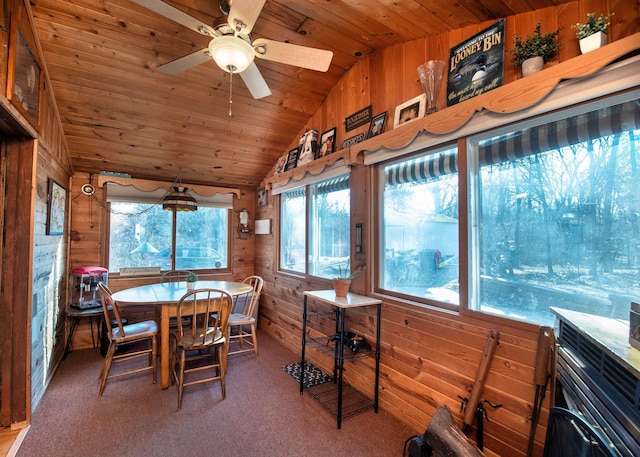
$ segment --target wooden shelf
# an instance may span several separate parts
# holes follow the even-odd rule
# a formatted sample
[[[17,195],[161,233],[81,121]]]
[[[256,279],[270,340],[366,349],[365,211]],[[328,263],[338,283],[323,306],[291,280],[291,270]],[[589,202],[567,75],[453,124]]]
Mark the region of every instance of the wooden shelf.
[[[365,151],[373,151],[384,148],[391,150],[401,149],[412,143],[418,135],[425,132],[437,135],[449,134],[461,128],[478,112],[485,110],[498,114],[508,114],[523,110],[539,103],[546,97],[563,81],[591,76],[613,62],[640,50],[640,32],[583,55],[578,56],[558,64],[549,66],[537,73],[515,81],[422,118],[357,144],[350,148],[352,158]]]
[[[476,112],[487,111],[492,113],[505,115],[517,112],[538,104],[545,98],[563,81],[591,76],[617,60],[632,55],[640,50],[640,32],[609,44],[601,48],[557,64],[548,66],[540,72],[520,79],[407,124],[386,132],[302,166],[264,179],[265,187],[270,189],[273,183],[284,185],[291,180],[299,181],[308,174],[317,175],[339,160],[344,159],[347,165],[364,163],[364,152],[371,152],[383,149],[394,151],[405,148],[413,142],[420,134],[447,135],[458,130],[468,123]]]
[[[340,160],[344,160],[346,165],[350,165],[357,162],[351,158],[350,149],[344,149],[315,160],[309,163],[267,178],[265,188],[270,189],[273,184],[284,185],[291,181],[298,181],[304,178],[307,174],[312,175],[317,175],[323,172],[327,167],[332,165]],[[360,163],[362,163],[362,158],[360,158]]]

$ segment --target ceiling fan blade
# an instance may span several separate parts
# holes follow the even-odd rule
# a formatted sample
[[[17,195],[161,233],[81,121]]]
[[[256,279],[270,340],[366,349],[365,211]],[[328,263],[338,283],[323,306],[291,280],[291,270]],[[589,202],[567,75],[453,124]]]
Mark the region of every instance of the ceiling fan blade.
[[[271,92],[254,61],[245,70],[240,73],[240,75],[255,100],[271,95]]]
[[[169,19],[182,25],[203,35],[212,37],[215,36],[213,28],[210,26],[187,14],[180,10],[167,4],[160,0],[132,0],[133,2]]]
[[[158,70],[164,73],[174,75],[184,71],[190,68],[212,60],[209,54],[208,48],[204,48],[200,50],[164,64],[157,67]]]
[[[268,60],[318,71],[327,72],[333,56],[333,52],[319,49],[302,46],[260,38],[253,41],[253,45],[256,56]]]
[[[228,18],[228,24],[236,31],[243,34],[247,34],[250,33],[266,1],[267,0],[232,0]]]

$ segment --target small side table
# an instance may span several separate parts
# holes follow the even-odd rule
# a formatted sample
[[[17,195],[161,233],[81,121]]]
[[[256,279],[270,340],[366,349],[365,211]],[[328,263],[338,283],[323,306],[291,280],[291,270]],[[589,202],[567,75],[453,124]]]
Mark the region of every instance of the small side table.
[[[302,322],[302,345],[300,387],[300,394],[303,394],[304,386],[305,348],[307,344],[306,338],[307,306],[308,297],[332,305],[336,316],[336,334],[345,335],[345,310],[353,308],[375,305],[377,313],[376,326],[375,365],[375,388],[373,405],[374,413],[378,412],[379,368],[380,356],[380,330],[381,300],[359,295],[348,293],[346,297],[336,297],[334,289],[329,290],[309,291],[304,291],[304,298]],[[338,392],[337,403],[337,428],[341,429],[342,415],[342,410],[344,350],[343,338],[341,336],[336,342],[334,357],[334,383],[337,375]]]
[[[80,320],[84,318],[88,318],[90,323],[93,347],[96,348],[100,340],[101,332],[101,328],[100,326],[103,315],[103,311],[102,307],[83,309],[77,309],[70,306],[67,306],[65,310],[66,319],[69,326],[69,331],[68,335],[62,360],[66,359],[69,352],[71,352],[71,345],[74,332]],[[97,327],[97,339],[95,335],[93,327],[94,317]]]

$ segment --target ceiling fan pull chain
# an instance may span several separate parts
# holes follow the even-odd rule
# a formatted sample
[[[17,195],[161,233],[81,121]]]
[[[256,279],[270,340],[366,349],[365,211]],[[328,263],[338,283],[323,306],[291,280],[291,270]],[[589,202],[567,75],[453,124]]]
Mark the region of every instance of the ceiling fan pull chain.
[[[233,72],[230,72],[230,86],[229,105],[229,117],[233,116],[232,115],[232,82]]]

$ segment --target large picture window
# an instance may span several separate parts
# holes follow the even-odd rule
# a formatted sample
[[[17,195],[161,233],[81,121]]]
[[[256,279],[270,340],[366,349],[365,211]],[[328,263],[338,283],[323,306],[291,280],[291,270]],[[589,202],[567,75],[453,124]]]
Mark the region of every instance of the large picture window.
[[[628,319],[630,303],[640,295],[640,158],[638,153],[640,141],[640,103],[636,100],[599,109],[501,135],[486,136],[470,142],[477,163],[471,174],[472,204],[477,209],[470,220],[472,270],[470,307],[478,311],[553,326],[554,318],[548,307],[557,307],[615,318]]]
[[[281,269],[326,278],[331,278],[337,276],[338,266],[349,267],[350,251],[350,200],[349,175],[343,175],[281,193],[281,214],[280,265]]]
[[[149,196],[136,198],[136,192],[133,197],[108,196],[110,213],[109,222],[109,271],[116,273],[125,268],[158,267],[162,270],[178,269],[183,270],[212,270],[229,268],[229,254],[230,212],[231,196],[225,204],[203,204],[200,200],[197,211],[192,212],[163,210],[160,198]]]
[[[449,147],[380,166],[381,198],[381,215],[379,219],[381,239],[379,257],[379,289],[384,292],[420,300],[428,299],[455,305],[459,305],[458,195],[457,149]]]

